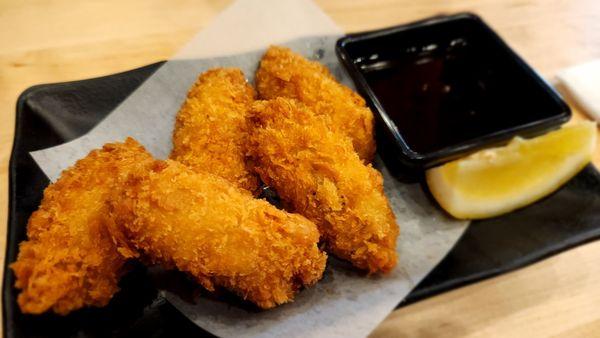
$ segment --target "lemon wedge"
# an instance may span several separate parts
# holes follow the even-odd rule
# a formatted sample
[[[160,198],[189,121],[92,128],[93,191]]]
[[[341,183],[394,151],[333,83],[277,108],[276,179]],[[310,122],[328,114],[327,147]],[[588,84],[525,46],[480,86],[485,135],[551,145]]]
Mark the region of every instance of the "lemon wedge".
[[[492,217],[509,212],[532,203],[553,192],[575,175],[591,161],[596,143],[597,132],[595,123],[586,121],[564,127],[560,129],[532,139],[515,138],[508,144],[502,147],[486,149],[427,171],[426,178],[431,193],[441,206],[454,217],[462,219],[476,219]]]

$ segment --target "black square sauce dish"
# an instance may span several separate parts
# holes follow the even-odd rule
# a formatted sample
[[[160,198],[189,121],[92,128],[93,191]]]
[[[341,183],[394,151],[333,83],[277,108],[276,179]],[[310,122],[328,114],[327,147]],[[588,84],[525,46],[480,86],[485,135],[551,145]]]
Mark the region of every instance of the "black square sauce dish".
[[[413,169],[425,169],[462,156],[484,147],[501,144],[517,135],[528,137],[538,135],[567,121],[571,114],[570,109],[557,92],[553,89],[530,67],[487,25],[476,15],[463,13],[456,15],[432,18],[413,23],[370,32],[349,35],[338,40],[336,47],[337,55],[378,118],[378,131],[397,148],[398,159],[401,164]]]

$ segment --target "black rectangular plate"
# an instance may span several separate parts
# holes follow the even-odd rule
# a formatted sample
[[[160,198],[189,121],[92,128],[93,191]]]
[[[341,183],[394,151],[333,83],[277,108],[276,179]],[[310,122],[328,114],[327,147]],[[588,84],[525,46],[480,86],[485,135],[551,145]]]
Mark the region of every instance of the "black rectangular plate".
[[[39,206],[43,190],[50,183],[28,152],[61,144],[84,134],[99,122],[159,67],[162,62],[127,72],[89,80],[36,86],[24,91],[17,103],[15,136],[9,171],[9,210],[7,246],[3,287],[3,324],[5,337],[46,337],[163,336],[192,337],[211,336],[207,332],[197,327],[157,294],[144,267],[137,265],[121,282],[121,290],[106,308],[98,309],[84,309],[63,317],[50,314],[39,316],[22,315],[16,303],[17,291],[13,288],[14,275],[8,267],[17,257],[18,243],[26,238],[26,224],[30,214]],[[446,257],[407,297],[400,306],[467,284],[524,266],[566,249],[600,237],[600,175],[591,164],[554,194],[527,208],[493,219],[473,222],[458,243]]]

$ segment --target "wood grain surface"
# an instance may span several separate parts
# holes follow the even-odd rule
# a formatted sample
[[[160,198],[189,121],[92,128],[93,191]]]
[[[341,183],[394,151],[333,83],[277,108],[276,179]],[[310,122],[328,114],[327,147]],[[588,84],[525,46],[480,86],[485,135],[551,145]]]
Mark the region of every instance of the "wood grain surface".
[[[0,205],[0,260],[4,260],[7,217],[7,171],[13,136],[15,104],[18,96],[27,87],[37,84],[82,79],[123,71],[168,58],[227,5],[231,1],[172,0],[127,1],[119,0],[94,1],[42,0],[0,0]],[[517,271],[437,296],[393,312],[372,335],[379,337],[498,336],[600,336],[600,242],[593,242]],[[374,29],[407,22],[438,14],[470,11],[482,16],[513,48],[544,76],[551,78],[561,68],[600,57],[600,0],[480,0],[476,1],[404,0],[399,1],[383,0],[363,1],[323,0],[316,3],[348,32]],[[600,166],[600,146],[593,161]]]

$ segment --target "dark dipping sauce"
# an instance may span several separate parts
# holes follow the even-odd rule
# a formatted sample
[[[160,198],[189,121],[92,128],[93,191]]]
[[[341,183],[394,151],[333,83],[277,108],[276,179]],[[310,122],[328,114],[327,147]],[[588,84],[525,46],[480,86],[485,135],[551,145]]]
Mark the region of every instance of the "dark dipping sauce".
[[[484,138],[491,139],[499,135],[507,140],[521,130],[526,136],[529,126],[550,121],[556,126],[568,118],[569,110],[558,96],[478,18],[468,15],[459,16],[458,18],[431,24],[421,24],[369,35],[353,37],[338,46],[345,58],[345,62],[360,90],[380,113],[393,121],[394,126],[408,149],[420,156],[445,157],[449,154],[437,156],[435,152],[443,152],[453,148],[466,148]],[[549,129],[548,123],[542,128]]]

